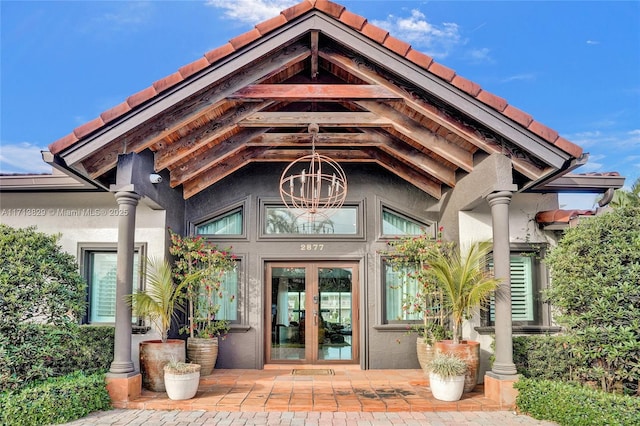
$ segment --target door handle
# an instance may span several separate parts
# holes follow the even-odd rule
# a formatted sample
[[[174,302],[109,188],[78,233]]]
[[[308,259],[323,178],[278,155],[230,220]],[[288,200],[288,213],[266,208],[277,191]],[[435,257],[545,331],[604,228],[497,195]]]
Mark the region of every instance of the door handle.
[[[314,326],[317,326],[318,324],[318,311],[316,310],[315,309],[313,314],[314,318]]]

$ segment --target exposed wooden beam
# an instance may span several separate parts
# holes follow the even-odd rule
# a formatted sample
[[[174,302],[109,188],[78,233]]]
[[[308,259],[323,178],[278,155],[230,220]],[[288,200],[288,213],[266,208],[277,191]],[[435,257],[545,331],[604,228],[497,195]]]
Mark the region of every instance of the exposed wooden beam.
[[[371,157],[375,159],[377,164],[404,179],[415,186],[437,199],[442,198],[442,185],[430,179],[421,173],[408,166],[402,162],[381,151],[371,148],[373,149],[364,149]]]
[[[348,146],[359,145],[376,146],[391,141],[390,137],[381,134],[370,132],[372,133],[321,133],[317,134],[316,145],[321,146]],[[260,146],[287,146],[306,145],[310,146],[312,142],[312,135],[308,133],[264,133],[252,138],[247,145]]]
[[[228,111],[220,117],[208,125],[201,126],[177,142],[168,146],[157,153],[155,159],[155,167],[156,171],[162,170],[171,163],[178,161],[219,138],[224,137],[232,128],[236,127],[235,123],[247,117],[253,113],[261,110],[272,104],[272,102],[265,102],[258,104],[246,104],[236,109]]]
[[[438,124],[490,154],[502,151],[500,147],[478,135],[474,129],[467,126],[446,116],[434,106],[420,100],[415,99],[401,88],[393,84],[362,64],[338,53],[320,51],[319,56],[368,83],[383,86],[388,90],[403,98],[404,103],[410,108]],[[514,168],[529,178],[535,180],[543,175],[544,171],[524,159],[512,158]]]
[[[187,161],[182,160],[169,165],[170,173],[170,186],[175,187],[187,181],[195,178],[202,173],[231,157],[241,151],[247,148],[247,141],[257,136],[265,131],[265,129],[250,129],[230,137],[222,143],[210,148],[197,153]]]
[[[363,149],[345,150],[324,150],[315,150],[319,153],[330,157],[334,160],[341,163],[349,162],[350,163],[356,163],[371,162],[373,161],[369,154],[363,151],[367,147],[363,147]],[[311,150],[270,149],[259,156],[253,159],[253,161],[270,162],[291,162],[311,153]]]
[[[469,172],[473,170],[473,155],[469,152],[424,128],[423,126],[387,105],[381,104],[374,101],[356,101],[355,103],[360,106],[369,110],[382,118],[392,121],[394,130],[406,137],[411,139],[419,143],[429,150]]]
[[[318,77],[319,73],[318,57],[319,43],[319,31],[311,31],[310,37],[311,57],[311,77],[312,81],[316,81]]]
[[[369,112],[259,112],[253,114],[237,124],[242,127],[306,127],[312,123],[316,123],[320,126],[341,127],[388,127],[393,125],[392,121]]]
[[[239,169],[250,163],[255,156],[259,155],[268,149],[267,147],[251,147],[245,148],[235,155],[222,162],[198,175],[183,184],[183,198],[187,199],[217,182]]]
[[[322,84],[259,84],[246,86],[229,96],[230,99],[238,99],[248,101],[259,99],[270,99],[282,101],[343,101],[351,99],[366,99],[387,100],[400,99],[400,97],[384,87],[379,85]]]

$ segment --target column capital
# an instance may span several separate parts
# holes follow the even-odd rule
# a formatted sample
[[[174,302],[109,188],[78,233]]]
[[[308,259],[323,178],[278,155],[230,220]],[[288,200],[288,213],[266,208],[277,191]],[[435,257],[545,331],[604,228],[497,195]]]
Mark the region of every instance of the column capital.
[[[126,191],[117,191],[115,195],[116,200],[119,205],[126,204],[136,206],[141,197],[140,195],[134,192]]]
[[[496,191],[498,192],[493,192],[486,196],[486,199],[489,205],[492,206],[500,204],[510,204],[512,198],[513,192],[511,191]]]

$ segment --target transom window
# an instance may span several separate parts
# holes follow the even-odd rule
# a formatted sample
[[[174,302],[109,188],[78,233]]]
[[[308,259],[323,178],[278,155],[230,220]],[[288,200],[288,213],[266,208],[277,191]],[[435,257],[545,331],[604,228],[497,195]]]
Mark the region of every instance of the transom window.
[[[232,211],[226,213],[202,224],[196,226],[195,229],[196,234],[201,235],[215,235],[217,236],[242,235],[243,231],[243,211],[241,207]]]
[[[263,223],[263,231],[265,235],[307,235],[311,234],[322,235],[357,235],[359,231],[358,222],[358,206],[343,206],[339,209],[335,209],[325,216],[320,215],[313,221],[307,219],[303,210],[297,209],[288,209],[283,206],[266,205],[265,208],[265,217]]]
[[[388,236],[397,236],[418,235],[422,234],[423,230],[431,228],[431,225],[425,224],[394,211],[386,207],[382,207],[382,234]]]

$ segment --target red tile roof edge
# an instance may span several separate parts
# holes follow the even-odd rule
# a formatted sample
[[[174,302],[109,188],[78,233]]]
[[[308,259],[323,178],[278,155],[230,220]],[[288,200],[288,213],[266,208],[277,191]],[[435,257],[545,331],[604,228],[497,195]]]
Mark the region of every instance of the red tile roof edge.
[[[559,136],[556,131],[535,120],[531,116],[508,104],[506,100],[484,90],[479,85],[456,74],[454,70],[435,62],[429,56],[412,49],[408,43],[390,36],[389,32],[368,22],[366,18],[350,12],[343,6],[328,0],[305,0],[284,10],[278,16],[257,24],[253,29],[237,36],[224,45],[205,53],[203,57],[180,68],[177,72],[155,82],[150,86],[129,97],[124,103],[104,112],[97,118],[74,129],[72,133],[57,140],[49,145],[50,152],[57,154],[103,126],[127,113],[132,109],[149,100],[198,72],[274,30],[314,9],[331,16],[422,68],[456,87],[524,127],[544,140],[576,158],[580,157],[583,151],[581,147]]]
[[[537,223],[545,224],[556,223],[568,223],[572,220],[580,216],[592,216],[596,214],[596,211],[592,210],[567,210],[557,209],[555,210],[541,211],[536,214],[535,219]]]

